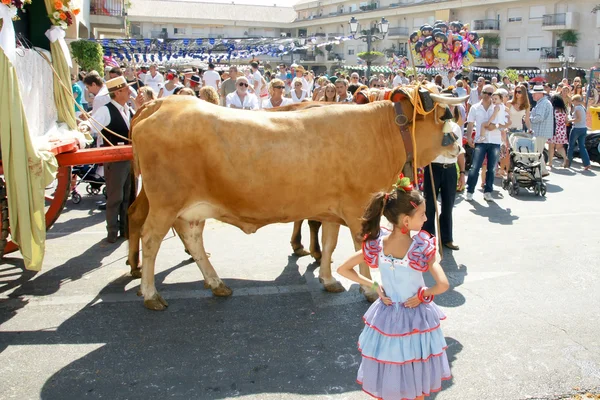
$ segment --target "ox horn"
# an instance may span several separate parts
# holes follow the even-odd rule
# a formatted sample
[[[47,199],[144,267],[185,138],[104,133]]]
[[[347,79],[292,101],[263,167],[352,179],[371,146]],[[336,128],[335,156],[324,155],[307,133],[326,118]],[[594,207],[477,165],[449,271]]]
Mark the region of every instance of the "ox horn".
[[[459,97],[454,97],[450,95],[440,95],[431,93],[430,96],[433,101],[440,104],[453,105],[455,105],[463,103],[469,98],[469,96]]]

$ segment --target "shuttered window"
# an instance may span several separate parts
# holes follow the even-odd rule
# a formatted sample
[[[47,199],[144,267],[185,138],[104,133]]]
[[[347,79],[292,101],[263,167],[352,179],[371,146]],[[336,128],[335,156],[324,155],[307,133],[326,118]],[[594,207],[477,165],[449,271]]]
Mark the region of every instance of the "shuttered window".
[[[541,48],[543,43],[543,37],[539,36],[536,36],[532,37],[528,37],[527,40],[527,45],[528,51],[540,51]]]
[[[506,51],[509,52],[519,52],[521,47],[520,42],[520,37],[510,37],[506,38]]]
[[[509,8],[507,13],[508,21],[509,22],[518,22],[522,21],[522,9],[520,8]]]
[[[542,19],[546,11],[546,7],[543,5],[539,6],[531,6],[529,12],[529,19]]]

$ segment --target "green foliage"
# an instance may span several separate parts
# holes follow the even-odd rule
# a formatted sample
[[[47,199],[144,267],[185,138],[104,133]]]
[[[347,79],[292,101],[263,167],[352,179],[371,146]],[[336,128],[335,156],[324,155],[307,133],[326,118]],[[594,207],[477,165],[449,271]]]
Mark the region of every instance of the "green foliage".
[[[600,11],[600,4],[597,4],[592,10],[591,12],[594,13],[598,13],[596,12]]]
[[[483,36],[484,40],[484,46],[497,47],[500,45],[501,41],[500,37],[496,35],[485,35]]]
[[[507,69],[500,73],[500,74],[503,80],[504,76],[508,76],[509,80],[512,82],[514,82],[518,80],[519,71],[518,71],[514,69]]]
[[[71,51],[74,59],[78,63],[82,70],[87,71],[96,70],[102,77],[104,73],[103,58],[104,52],[102,46],[98,43],[88,40],[83,39],[71,42]]]
[[[380,57],[384,57],[386,56],[382,53],[377,51],[373,51],[369,52],[362,52],[357,54],[357,57],[367,62],[371,62],[375,60]]]
[[[574,30],[567,30],[560,33],[559,37],[565,44],[566,45],[576,46],[580,38],[580,33]]]

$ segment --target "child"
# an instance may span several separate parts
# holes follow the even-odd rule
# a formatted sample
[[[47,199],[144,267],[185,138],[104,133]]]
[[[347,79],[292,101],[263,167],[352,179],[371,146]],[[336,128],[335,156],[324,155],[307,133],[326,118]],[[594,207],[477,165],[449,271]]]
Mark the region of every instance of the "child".
[[[441,381],[451,379],[450,369],[445,351],[447,347],[440,325],[440,320],[445,319],[445,315],[432,301],[435,295],[445,292],[449,285],[441,266],[435,261],[436,241],[426,232],[420,230],[426,220],[424,199],[418,191],[414,190],[408,179],[402,177],[390,193],[378,193],[374,195],[362,219],[363,251],[358,252],[337,269],[339,274],[353,281],[377,291],[380,297],[368,310],[363,318],[365,326],[359,338],[359,350],[363,356],[356,380],[369,395],[382,400],[410,399],[423,400],[425,395],[441,390]],[[363,260],[372,268],[380,268],[382,286],[357,273],[353,268]],[[423,273],[429,270],[437,283],[431,289],[424,286]],[[383,214],[393,225],[393,230],[380,229],[380,219]],[[421,231],[411,239],[410,231]]]
[[[498,91],[493,92],[492,99],[492,103],[494,110],[492,115],[487,122],[486,125],[495,125],[496,129],[499,129],[499,126],[506,124],[507,115],[505,106],[503,102],[503,97],[502,92]],[[484,125],[483,129],[480,130],[480,135],[477,141],[480,142],[485,142],[487,135],[487,130]]]

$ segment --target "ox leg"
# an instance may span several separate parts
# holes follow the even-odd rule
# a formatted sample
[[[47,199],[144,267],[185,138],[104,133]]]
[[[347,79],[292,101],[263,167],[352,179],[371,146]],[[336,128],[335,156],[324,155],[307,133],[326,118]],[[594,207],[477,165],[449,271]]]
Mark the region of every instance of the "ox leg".
[[[301,232],[302,224],[304,220],[294,222],[293,231],[290,243],[292,247],[294,255],[301,257],[309,255],[310,253],[304,249],[301,241],[302,237],[301,236]]]
[[[186,221],[178,218],[175,223],[175,228],[182,241],[199,268],[204,277],[205,284],[205,288],[210,288],[214,296],[225,297],[232,295],[232,290],[224,284],[224,282],[220,279],[210,261],[203,244],[203,232],[205,225],[205,221]]]
[[[352,222],[346,221],[351,233],[354,246],[356,251],[360,251],[362,248],[362,242],[360,239],[361,225],[360,221],[356,219],[357,222]],[[364,294],[365,298],[371,303],[378,299],[378,294],[370,287],[366,287],[361,285],[360,292]],[[359,273],[366,278],[371,279],[370,269],[364,261],[359,264]],[[361,211],[359,211],[359,216]]]
[[[144,190],[143,187],[138,196],[128,209],[129,245],[129,254],[127,263],[131,269],[131,276],[134,278],[141,278],[141,269],[139,253],[140,247],[140,240],[142,228],[149,211],[149,205],[147,197]]]
[[[339,224],[330,222],[323,222],[323,229],[322,239],[323,243],[323,250],[319,273],[319,281],[324,285],[324,289],[328,292],[338,293],[345,291],[343,285],[332,276],[331,268],[332,254],[336,247],[340,226]]]
[[[155,263],[157,254],[163,239],[168,232],[173,223],[172,217],[153,214],[151,210],[142,228],[142,243],[143,261],[141,282],[140,289],[141,293],[144,297],[144,306],[149,309],[154,310],[163,310],[169,305],[166,301],[157,291],[155,285]]]
[[[320,262],[322,257],[322,253],[320,247],[318,234],[322,224],[320,221],[309,220],[308,222],[310,229],[310,253],[313,258],[318,262]]]

